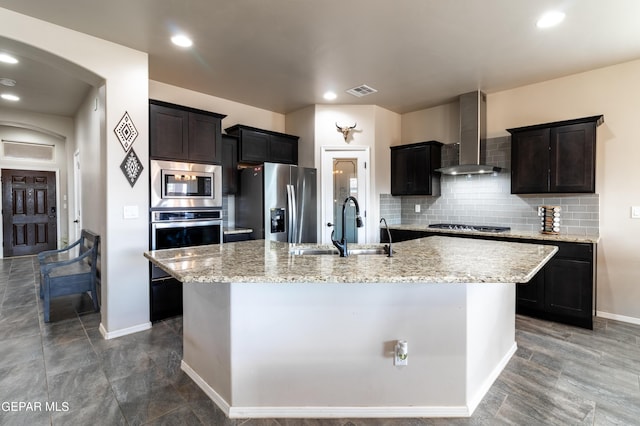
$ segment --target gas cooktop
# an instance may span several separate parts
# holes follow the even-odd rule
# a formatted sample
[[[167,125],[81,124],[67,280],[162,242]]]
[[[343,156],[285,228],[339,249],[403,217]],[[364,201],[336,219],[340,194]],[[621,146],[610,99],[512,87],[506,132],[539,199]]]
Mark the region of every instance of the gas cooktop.
[[[432,224],[427,227],[438,229],[446,229],[464,231],[488,232],[493,233],[497,233],[509,231],[510,227],[479,225],[452,224]]]

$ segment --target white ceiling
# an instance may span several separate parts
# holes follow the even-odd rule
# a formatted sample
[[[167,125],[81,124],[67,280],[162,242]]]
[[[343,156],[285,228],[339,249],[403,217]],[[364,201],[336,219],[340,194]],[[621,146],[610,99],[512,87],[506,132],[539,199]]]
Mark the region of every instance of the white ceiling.
[[[375,104],[401,114],[451,101],[461,93],[479,89],[489,93],[640,58],[640,1],[634,0],[330,0],[0,0],[0,6],[149,53],[149,78],[277,112],[285,113],[313,104],[329,103],[321,97],[330,88],[338,94],[336,104]],[[60,70],[27,60],[14,70],[0,63],[0,78],[9,77],[19,81],[14,90],[22,96],[21,109],[71,115],[88,87]],[[568,16],[560,26],[543,31],[536,28],[535,20],[548,9],[562,9]],[[174,47],[168,40],[176,29],[189,34],[195,43],[191,51]],[[351,96],[345,90],[365,83],[379,91],[362,99]],[[0,52],[8,41],[0,38]],[[20,54],[19,47],[13,44],[14,53]]]

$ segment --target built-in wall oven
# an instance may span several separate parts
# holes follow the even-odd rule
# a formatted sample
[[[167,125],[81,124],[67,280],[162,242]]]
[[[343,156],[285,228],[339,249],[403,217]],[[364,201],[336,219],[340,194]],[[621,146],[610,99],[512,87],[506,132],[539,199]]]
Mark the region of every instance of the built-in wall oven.
[[[218,165],[159,160],[150,160],[150,250],[168,249],[222,243],[223,228],[222,221],[222,167]],[[182,313],[182,284],[154,265],[150,264],[150,316],[152,322]]]
[[[221,244],[223,240],[223,227],[221,211],[217,210],[163,210],[151,211],[151,239],[150,246],[151,250],[168,249],[213,244]],[[177,280],[153,264],[150,264],[150,320],[154,322],[169,317],[182,314],[182,284]]]

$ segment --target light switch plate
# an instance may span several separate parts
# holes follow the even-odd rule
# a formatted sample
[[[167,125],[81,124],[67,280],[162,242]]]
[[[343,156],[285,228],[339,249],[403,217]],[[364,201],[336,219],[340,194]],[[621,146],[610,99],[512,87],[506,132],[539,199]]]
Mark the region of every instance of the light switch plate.
[[[421,205],[419,204],[415,204],[414,210],[415,208],[415,213],[420,213],[421,211]]]
[[[631,218],[638,219],[640,219],[640,206],[632,206],[631,209]]]
[[[124,219],[135,219],[139,217],[139,210],[137,205],[131,205],[129,206],[124,206],[123,209],[123,215]]]

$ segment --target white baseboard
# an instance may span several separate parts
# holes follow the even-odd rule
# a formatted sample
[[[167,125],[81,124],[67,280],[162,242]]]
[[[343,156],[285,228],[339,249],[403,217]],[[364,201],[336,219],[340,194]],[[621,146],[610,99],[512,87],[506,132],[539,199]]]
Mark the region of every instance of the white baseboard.
[[[600,311],[596,311],[596,316],[608,319],[610,319],[637,325],[640,325],[640,318],[631,317],[622,315],[614,314],[606,312]]]
[[[484,382],[478,392],[468,402],[469,412],[468,416],[471,416],[477,407],[481,402],[495,381],[500,375],[510,360],[517,350],[517,344],[515,341],[512,346]]]
[[[111,339],[131,334],[150,329],[152,326],[151,322],[145,322],[147,323],[140,324],[135,326],[109,332],[104,328],[103,323],[100,323],[99,330],[104,339],[108,340]]]
[[[428,417],[470,417],[471,412],[467,406],[447,406],[443,407],[435,406],[377,407],[352,407],[330,406],[297,407],[233,407],[201,378],[183,359],[180,367],[229,418],[328,418],[405,418]],[[506,356],[507,363],[510,356]]]
[[[207,384],[205,380],[200,377],[183,359],[181,362],[181,368],[205,393],[225,414],[228,417],[230,417],[230,406],[228,402],[212,388]]]

